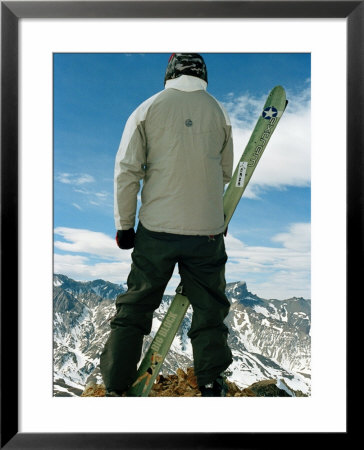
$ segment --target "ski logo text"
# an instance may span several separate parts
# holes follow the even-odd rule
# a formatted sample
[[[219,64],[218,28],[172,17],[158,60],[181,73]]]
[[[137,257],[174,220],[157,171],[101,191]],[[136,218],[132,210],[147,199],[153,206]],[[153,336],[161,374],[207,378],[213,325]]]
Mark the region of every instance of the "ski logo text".
[[[248,163],[246,162],[239,162],[238,175],[237,173],[236,183],[236,187],[243,187],[244,185],[246,172]]]
[[[275,127],[274,125],[277,121],[277,117],[271,117],[270,120],[260,138],[260,143],[255,149],[252,156],[249,160],[248,165],[248,167],[254,167],[255,165],[258,161],[262,152],[264,149]]]
[[[151,346],[151,349],[156,352],[159,352],[160,348],[164,341],[164,338],[168,336],[167,335],[170,329],[175,321],[177,317],[177,314],[170,312],[169,312],[165,318]]]

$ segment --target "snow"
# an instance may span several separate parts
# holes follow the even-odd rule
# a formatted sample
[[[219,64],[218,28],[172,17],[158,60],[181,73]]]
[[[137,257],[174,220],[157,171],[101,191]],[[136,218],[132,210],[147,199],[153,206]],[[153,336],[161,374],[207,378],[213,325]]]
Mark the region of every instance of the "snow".
[[[300,318],[307,319],[307,320],[309,319],[306,313],[302,312],[294,312],[293,315],[298,316]]]
[[[81,368],[85,365],[86,361],[86,360],[83,353],[79,348],[75,348],[73,351],[73,354],[76,356],[77,360],[77,368]]]
[[[55,385],[54,390],[55,391],[65,392],[69,394],[70,396],[75,397],[79,397],[79,396],[70,391],[66,388],[62,387],[58,385]]]
[[[63,318],[61,314],[59,313],[55,313],[54,319],[55,321],[56,322],[60,324],[63,323]]]
[[[274,313],[270,313],[270,317],[272,318],[280,321],[281,319],[281,318],[275,306],[271,303],[268,305],[275,311]]]
[[[298,390],[305,394],[310,395],[310,378],[297,373],[297,364],[300,357],[301,364],[299,368],[301,372],[309,372],[307,365],[310,360],[309,356],[297,349],[298,355],[291,360],[286,354],[277,354],[281,347],[274,345],[271,353],[266,349],[266,345],[278,339],[286,339],[284,333],[280,338],[278,333],[286,332],[287,326],[282,322],[287,322],[288,314],[284,304],[275,307],[271,301],[261,305],[250,303],[251,308],[243,308],[238,305],[239,300],[231,297],[231,302],[235,304],[232,310],[231,321],[229,325],[235,331],[236,346],[240,349],[233,352],[234,360],[229,369],[233,374],[227,378],[233,382],[241,389],[261,380],[270,379],[277,380],[277,386],[291,395],[293,390]],[[100,306],[91,309],[84,304],[84,308],[78,318],[77,322],[71,330],[66,330],[62,314],[56,313],[54,317],[55,329],[54,341],[59,347],[59,362],[63,365],[55,370],[55,379],[62,378],[70,386],[82,389],[88,376],[86,368],[97,367],[99,360],[99,354],[95,358],[95,353],[90,354],[86,348],[88,341],[93,339],[89,332],[92,326],[98,327],[100,322],[104,326],[106,319],[101,318],[109,316],[109,307],[99,310]],[[177,335],[172,343],[170,357],[171,364],[175,364],[175,358],[181,356],[181,364],[190,364],[185,358],[192,362],[192,349],[191,342],[187,335],[187,329],[184,329],[182,335]],[[153,321],[151,338],[160,327],[161,321],[158,317],[163,317],[168,309],[171,299],[162,302]],[[97,340],[101,345],[109,332],[109,328],[98,335]],[[296,312],[294,317],[309,320],[308,315],[302,312]],[[279,366],[279,369],[259,355],[263,355]],[[55,277],[54,284],[59,286],[63,283]],[[191,320],[192,310],[191,306],[186,314]],[[251,309],[262,316],[258,317],[254,314],[249,316]],[[66,389],[56,386],[56,390],[70,392]],[[167,355],[166,361],[170,360]]]
[[[268,368],[263,366],[261,362],[255,355],[244,352],[233,352],[234,361],[229,368],[233,373],[228,379],[241,388],[245,388],[258,381],[269,379],[276,379],[278,387],[285,390],[291,397],[293,394],[290,390],[298,390],[307,395],[310,395],[310,381],[307,379],[290,371],[284,371],[270,367]]]
[[[258,305],[255,305],[253,308],[255,312],[262,314],[266,317],[270,317],[271,315],[266,308]]]
[[[59,278],[56,277],[54,280],[54,283],[53,283],[55,287],[58,287],[62,285],[63,284],[63,280],[62,282]]]
[[[68,385],[83,389],[86,375],[79,371],[89,362],[93,361],[86,357],[81,347],[83,330],[83,326],[91,322],[92,312],[88,307],[84,306],[82,312],[77,321],[77,324],[73,327],[69,333],[62,334],[57,331],[54,336],[54,342],[67,349],[66,358],[61,367],[60,367],[54,372],[55,379],[62,378],[66,381]],[[62,323],[62,317],[59,313],[55,313],[55,323]]]
[[[282,308],[284,312],[284,314],[281,314],[281,318],[280,320],[284,322],[288,322],[288,315],[286,307],[286,305],[283,305]]]
[[[291,397],[295,397],[295,396],[294,392],[291,391],[281,379],[278,379],[276,383],[276,384],[278,388],[283,390],[287,392]]]
[[[293,379],[284,378],[284,381],[290,389],[292,389],[296,391],[300,391],[306,395],[310,395],[310,389],[309,382],[306,380],[301,376],[297,374],[295,374]]]
[[[152,329],[150,334],[153,338],[154,337],[160,326],[162,322],[161,320],[160,320],[156,317],[154,317],[152,323]]]

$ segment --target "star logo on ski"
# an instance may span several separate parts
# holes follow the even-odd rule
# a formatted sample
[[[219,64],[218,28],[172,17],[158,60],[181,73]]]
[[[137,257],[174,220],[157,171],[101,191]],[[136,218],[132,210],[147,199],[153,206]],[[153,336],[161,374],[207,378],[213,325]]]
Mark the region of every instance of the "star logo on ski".
[[[276,117],[278,113],[278,112],[276,108],[272,106],[271,106],[264,109],[262,115],[263,118],[269,120],[273,117]]]

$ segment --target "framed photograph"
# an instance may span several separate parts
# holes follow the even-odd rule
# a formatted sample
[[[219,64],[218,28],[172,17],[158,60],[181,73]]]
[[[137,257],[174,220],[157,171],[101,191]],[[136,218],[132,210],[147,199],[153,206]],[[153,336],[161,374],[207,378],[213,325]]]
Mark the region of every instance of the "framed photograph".
[[[1,332],[1,446],[5,448],[185,448],[255,448],[298,436],[305,444],[311,437],[328,439],[328,433],[343,441],[348,439],[346,366],[347,333],[347,303],[357,292],[362,269],[362,240],[363,76],[364,7],[362,1],[281,1],[171,1],[49,2],[1,1],[2,109],[1,189],[2,193]],[[54,273],[74,274],[75,279],[87,279],[93,271],[101,279],[103,268],[115,262],[112,249],[106,259],[97,259],[98,251],[88,252],[87,245],[110,245],[106,232],[95,234],[81,200],[107,217],[100,207],[112,202],[108,186],[113,174],[100,166],[111,156],[106,152],[96,172],[97,158],[92,159],[103,146],[114,147],[105,130],[110,130],[111,112],[116,110],[110,85],[124,86],[132,100],[129,105],[141,103],[143,94],[157,89],[154,60],[161,62],[175,50],[193,49],[207,57],[222,83],[224,76],[237,80],[222,99],[241,134],[245,132],[241,117],[235,111],[244,99],[254,112],[261,98],[247,96],[248,86],[237,94],[238,74],[245,72],[245,82],[260,77],[263,95],[270,80],[283,79],[296,106],[289,113],[284,135],[292,142],[276,139],[282,153],[310,147],[310,160],[285,157],[272,159],[249,194],[256,197],[270,185],[293,203],[306,202],[313,218],[303,216],[283,234],[266,211],[265,221],[271,220],[272,239],[281,244],[284,251],[275,263],[275,293],[283,299],[296,293],[282,282],[288,261],[294,261],[292,283],[299,287],[302,298],[312,298],[312,392],[299,398],[241,398],[211,399],[189,398],[81,398],[76,384],[54,386],[53,293]],[[233,225],[227,243],[232,275],[241,262],[250,263],[242,254],[263,249],[261,240],[246,241]],[[74,131],[93,115],[99,127],[88,126],[89,136]],[[312,186],[312,194],[294,195],[286,186]],[[279,183],[269,171],[276,163],[288,181]],[[70,187],[81,199],[61,203]],[[127,272],[127,261],[115,264],[115,274]],[[119,121],[113,112],[114,127],[121,132],[127,116]],[[84,220],[57,220],[63,215],[71,218],[73,212],[82,214]],[[114,73],[121,68],[134,75],[127,80]],[[137,81],[149,79],[150,85],[145,91],[139,90]],[[146,77],[137,76],[137,66],[144,63]],[[281,199],[282,222],[290,217]],[[100,173],[97,190],[89,188]],[[302,238],[311,228],[311,242]],[[262,299],[269,296],[262,281]],[[110,110],[110,116],[100,117],[101,104],[103,112]],[[246,226],[253,230],[256,225],[246,219]],[[249,278],[248,285],[263,278]]]

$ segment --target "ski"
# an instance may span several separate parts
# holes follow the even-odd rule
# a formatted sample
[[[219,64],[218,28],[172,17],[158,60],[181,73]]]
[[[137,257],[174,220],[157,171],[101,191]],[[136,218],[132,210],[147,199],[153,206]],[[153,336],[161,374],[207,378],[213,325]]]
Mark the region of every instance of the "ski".
[[[261,114],[256,124],[249,141],[237,165],[231,180],[224,194],[223,199],[226,229],[260,159],[288,103],[284,88],[279,85],[271,90],[265,103]],[[172,301],[170,306],[142,361],[139,366],[136,379],[127,392],[126,396],[148,396],[178,330],[190,304],[188,298],[184,295],[183,286],[179,285],[176,290],[176,294]]]

